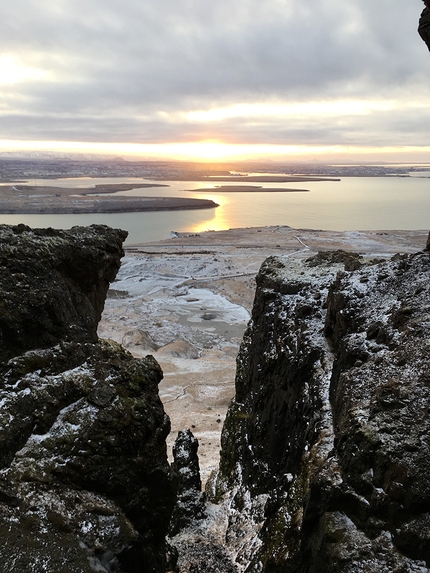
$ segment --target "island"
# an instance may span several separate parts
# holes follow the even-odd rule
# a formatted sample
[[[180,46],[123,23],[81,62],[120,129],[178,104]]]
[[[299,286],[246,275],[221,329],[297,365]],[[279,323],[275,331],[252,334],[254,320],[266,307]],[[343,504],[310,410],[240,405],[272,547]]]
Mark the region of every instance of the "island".
[[[96,185],[90,188],[69,188],[50,186],[12,185],[0,187],[0,214],[69,214],[92,213],[112,213],[203,209],[214,208],[218,206],[214,201],[207,199],[167,197],[158,197],[120,196],[115,193],[141,188],[165,187],[168,185],[163,185],[151,183],[139,183],[135,184],[110,184]]]

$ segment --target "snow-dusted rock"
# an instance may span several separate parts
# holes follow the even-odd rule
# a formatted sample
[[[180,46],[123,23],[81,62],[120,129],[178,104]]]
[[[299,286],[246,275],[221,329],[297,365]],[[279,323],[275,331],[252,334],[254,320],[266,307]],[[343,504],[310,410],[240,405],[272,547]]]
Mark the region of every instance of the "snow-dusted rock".
[[[149,354],[157,351],[159,347],[153,340],[151,336],[146,332],[140,329],[133,329],[126,331],[122,338],[122,344],[125,348],[136,351],[136,347],[141,352],[145,352]]]
[[[125,233],[104,227],[75,228],[70,231],[34,230],[24,227],[11,228],[3,226],[0,230],[1,291],[0,348],[2,353],[0,399],[0,570],[9,573],[81,573],[94,571],[124,573],[164,573],[166,557],[165,538],[175,497],[170,468],[167,461],[165,440],[171,426],[158,395],[158,384],[162,377],[161,369],[153,358],[136,359],[117,343],[97,340],[95,331],[109,283],[119,267]]]
[[[229,498],[228,548],[243,572],[312,573],[327,571],[336,573],[430,571],[430,416],[429,374],[430,370],[430,254],[420,253],[370,265],[347,258],[343,261],[349,271],[341,270],[336,257],[315,257],[293,275],[287,259],[271,258],[264,263],[258,276],[252,320],[244,338],[238,360],[235,398],[231,404],[223,431],[220,473],[209,485],[213,498]]]
[[[204,495],[201,490],[201,483],[199,463],[197,452],[199,443],[190,430],[183,430],[179,432],[173,448],[173,454],[174,460],[172,468],[175,474],[178,485],[177,490],[177,501],[172,516],[170,527],[170,534],[175,535],[192,523],[205,518],[205,509],[204,505],[205,499]]]
[[[176,340],[162,347],[158,351],[159,355],[163,356],[168,355],[173,357],[197,359],[199,356],[199,352],[193,345],[188,342],[184,340]]]

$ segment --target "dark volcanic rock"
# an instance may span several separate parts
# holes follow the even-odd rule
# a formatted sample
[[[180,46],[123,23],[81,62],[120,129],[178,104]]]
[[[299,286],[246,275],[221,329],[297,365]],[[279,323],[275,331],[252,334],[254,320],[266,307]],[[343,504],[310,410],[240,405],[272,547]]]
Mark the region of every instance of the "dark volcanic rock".
[[[97,344],[64,343],[48,350],[32,351],[10,361],[0,394],[2,407],[0,418],[1,483],[0,509],[3,531],[0,553],[4,570],[36,572],[78,571],[91,570],[90,565],[112,563],[106,571],[162,571],[165,533],[174,499],[169,468],[166,460],[165,439],[171,425],[158,398],[157,386],[161,376],[160,368],[152,358],[137,360],[115,343],[101,342]],[[35,356],[39,357],[37,370],[33,369]],[[13,569],[16,558],[21,566]]]
[[[247,572],[308,573],[327,571],[336,573],[430,571],[430,560],[430,352],[430,255],[417,253],[336,276],[330,268],[323,276],[320,266],[305,270],[297,277],[289,276],[288,266],[278,259],[267,260],[260,272],[252,319],[238,357],[235,398],[230,407],[223,433],[220,472],[214,488],[216,497],[230,496],[227,540]]]
[[[198,442],[190,430],[183,430],[179,432],[173,448],[174,462],[171,469],[175,472],[177,481],[177,501],[172,516],[170,527],[170,534],[175,535],[191,524],[205,517],[205,500],[204,495],[201,490],[201,482],[198,455]]]
[[[424,2],[426,6],[420,16],[418,30],[419,35],[426,44],[430,51],[430,10],[427,6],[428,6],[428,2]]]
[[[185,541],[176,541],[176,545],[179,551],[179,559],[178,563],[180,573],[238,573],[238,569],[231,561],[225,551],[224,547],[205,542],[200,538],[192,538]]]
[[[12,328],[12,316],[20,329],[35,328],[24,333],[22,342],[18,332],[11,331],[11,342],[6,337],[7,329],[3,328],[3,355],[14,355],[2,363],[3,374],[0,389],[0,555],[1,571],[17,573],[79,573],[94,571],[125,573],[164,573],[166,547],[165,540],[175,495],[165,444],[170,425],[158,395],[158,384],[163,374],[153,358],[135,359],[117,343],[102,341],[94,344],[95,328],[107,288],[118,267],[124,233],[103,227],[74,228],[70,232],[1,227],[2,237],[11,237],[11,245],[2,243],[2,290],[9,296],[2,324]],[[68,321],[74,321],[75,328],[68,330]],[[19,347],[32,348],[18,355]]]
[[[75,227],[67,231],[51,229],[31,229],[25,225],[11,226],[0,225],[0,362],[29,350],[37,348],[46,348],[61,341],[97,342],[96,329],[102,313],[109,284],[115,278],[123,254],[122,244],[128,234],[124,231],[111,229],[105,226]]]
[[[306,261],[309,266],[312,267],[324,264],[327,265],[331,265],[334,263],[344,263],[345,267],[345,270],[349,271],[356,270],[361,267],[360,255],[358,253],[354,253],[342,250],[335,251],[328,251],[318,252],[317,255],[311,257]]]

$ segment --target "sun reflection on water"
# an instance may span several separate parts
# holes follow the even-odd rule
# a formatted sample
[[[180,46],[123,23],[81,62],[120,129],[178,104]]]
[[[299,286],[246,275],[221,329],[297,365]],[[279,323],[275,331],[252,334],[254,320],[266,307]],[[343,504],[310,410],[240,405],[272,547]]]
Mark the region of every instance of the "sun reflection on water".
[[[217,231],[229,229],[234,226],[234,222],[229,214],[228,206],[230,202],[229,198],[223,195],[209,193],[193,193],[193,198],[206,199],[211,200],[219,205],[215,209],[211,210],[212,217],[203,221],[198,222],[197,224],[193,225],[191,232],[196,233],[201,233],[209,230],[213,230]]]

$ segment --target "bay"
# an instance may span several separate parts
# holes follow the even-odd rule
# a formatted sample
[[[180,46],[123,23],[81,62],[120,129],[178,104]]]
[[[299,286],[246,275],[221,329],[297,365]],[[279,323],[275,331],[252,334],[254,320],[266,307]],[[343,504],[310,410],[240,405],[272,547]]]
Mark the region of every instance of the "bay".
[[[195,190],[211,187],[207,181],[193,182],[161,181],[170,187],[135,189],[122,194],[127,195],[193,197],[211,199],[220,205],[216,209],[109,214],[52,215],[0,215],[0,223],[14,224],[23,223],[33,227],[69,228],[74,225],[105,224],[129,231],[128,244],[162,240],[169,237],[172,231],[198,233],[208,230],[219,230],[242,227],[287,225],[292,227],[334,230],[369,230],[426,229],[430,227],[430,180],[426,177],[346,177],[339,181],[314,181],[298,183],[271,183],[266,185],[270,187],[290,187],[310,191],[306,193],[284,193],[252,192],[238,193],[224,192],[219,187],[222,183],[217,182],[209,192],[202,193]],[[151,181],[132,178],[76,178],[78,179],[37,180],[37,184],[67,187],[86,187],[97,184],[147,182]],[[245,176],[242,184],[246,184]]]

